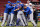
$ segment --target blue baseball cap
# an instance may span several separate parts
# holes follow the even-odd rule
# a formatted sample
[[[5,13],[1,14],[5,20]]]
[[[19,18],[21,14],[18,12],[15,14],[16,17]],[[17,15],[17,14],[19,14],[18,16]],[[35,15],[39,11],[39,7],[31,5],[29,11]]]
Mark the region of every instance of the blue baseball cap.
[[[13,3],[16,4],[18,3]]]
[[[9,0],[8,3],[11,3]]]
[[[17,1],[17,3],[20,3],[20,1]]]
[[[22,2],[20,1],[19,1],[20,3]]]

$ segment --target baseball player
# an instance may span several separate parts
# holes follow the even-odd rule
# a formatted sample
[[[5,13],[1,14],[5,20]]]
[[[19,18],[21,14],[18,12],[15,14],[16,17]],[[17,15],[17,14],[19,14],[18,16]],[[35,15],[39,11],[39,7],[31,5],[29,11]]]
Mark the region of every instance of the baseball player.
[[[20,4],[23,9],[24,4],[23,6],[23,2],[22,4],[20,0],[19,2],[19,6]],[[21,20],[18,24],[21,26],[22,26]]]
[[[25,23],[24,25],[24,23],[23,20],[25,21],[27,20],[25,20],[24,13],[21,18],[21,15],[20,15],[22,11],[19,10],[20,7],[21,9],[20,5],[19,3],[19,8],[18,9],[14,10],[18,12],[17,15],[17,23],[16,21],[17,24],[15,25],[19,26],[18,22],[19,22],[20,19],[24,27],[25,25],[26,24],[27,26],[26,22]],[[22,21],[22,17],[23,19]]]
[[[10,10],[9,8],[8,16],[7,25],[5,26],[9,26],[9,25],[11,18],[11,12],[13,8],[11,8]],[[12,6],[12,3],[11,4]]]
[[[32,12],[30,15],[30,20],[34,25],[35,27],[36,25],[36,24],[34,20],[33,19],[33,12],[32,3],[29,2],[31,1],[27,1],[27,4],[25,5],[29,5],[28,6]]]
[[[18,0],[17,3],[17,5],[15,5],[16,3],[14,3],[14,8],[12,9],[11,14],[11,20],[9,26],[12,26],[13,22],[12,21],[14,17],[15,14],[17,14],[17,11],[13,11],[18,8],[19,2]],[[13,26],[14,26],[14,25],[13,24]]]
[[[14,9],[15,11],[15,5],[14,5],[12,10],[11,11],[11,18],[9,26],[12,26],[12,23],[14,27],[14,25],[13,21],[14,23],[13,19],[15,14]],[[12,4],[13,4],[13,3],[12,2]]]
[[[12,2],[8,1],[8,5],[7,3],[6,6],[4,13],[4,19],[1,26],[4,26],[7,16],[8,12],[9,14],[9,9],[10,9],[14,7],[10,6],[11,4],[10,3]]]
[[[25,5],[24,6],[23,10],[24,12],[26,20],[29,14],[30,15],[32,13],[30,9],[30,8]],[[26,27],[28,25],[27,23]],[[26,22],[27,22],[28,21],[26,21]]]

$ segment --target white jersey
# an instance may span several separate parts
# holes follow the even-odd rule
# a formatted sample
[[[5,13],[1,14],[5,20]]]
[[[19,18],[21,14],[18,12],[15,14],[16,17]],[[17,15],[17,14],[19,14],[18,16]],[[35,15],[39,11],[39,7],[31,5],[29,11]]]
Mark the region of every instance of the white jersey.
[[[29,7],[32,12],[33,10],[32,6],[28,5],[28,7]]]
[[[30,21],[36,26],[36,24],[34,20],[33,19],[33,8],[31,7],[33,7],[31,3],[25,5],[28,7],[29,7],[32,12],[29,16],[30,17]]]
[[[26,4],[27,6],[27,8],[28,6],[33,13],[33,9],[32,6],[33,8],[32,4],[31,6],[29,5],[33,3]]]

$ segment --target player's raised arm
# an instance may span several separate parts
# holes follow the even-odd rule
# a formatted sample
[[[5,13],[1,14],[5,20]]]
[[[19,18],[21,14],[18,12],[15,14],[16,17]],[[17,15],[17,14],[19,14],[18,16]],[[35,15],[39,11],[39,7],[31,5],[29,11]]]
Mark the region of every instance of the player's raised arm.
[[[18,9],[20,8],[13,10],[15,11],[20,10]]]

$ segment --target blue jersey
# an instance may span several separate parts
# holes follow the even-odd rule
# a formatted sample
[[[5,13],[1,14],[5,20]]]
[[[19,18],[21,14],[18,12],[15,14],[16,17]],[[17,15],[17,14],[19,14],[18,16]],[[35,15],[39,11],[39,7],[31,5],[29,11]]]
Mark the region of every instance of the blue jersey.
[[[14,13],[12,14],[17,15],[17,11],[13,11],[19,7],[15,6],[15,8],[14,6],[12,10],[11,8],[11,13]]]
[[[24,4],[20,4],[23,9]]]
[[[21,4],[17,5],[16,4],[16,9],[18,9],[19,7],[19,10],[21,6],[22,8]],[[21,10],[16,11],[19,12]]]
[[[27,15],[32,13],[29,7],[28,6],[25,10],[23,7],[24,12],[26,15],[27,17]]]
[[[28,13],[30,15],[32,12],[30,9]]]
[[[14,6],[10,6],[9,4],[6,4],[6,7],[4,13],[10,13],[10,12],[13,7]]]
[[[14,6],[13,9],[12,8],[11,13],[15,14],[15,10],[14,12],[15,8]]]

